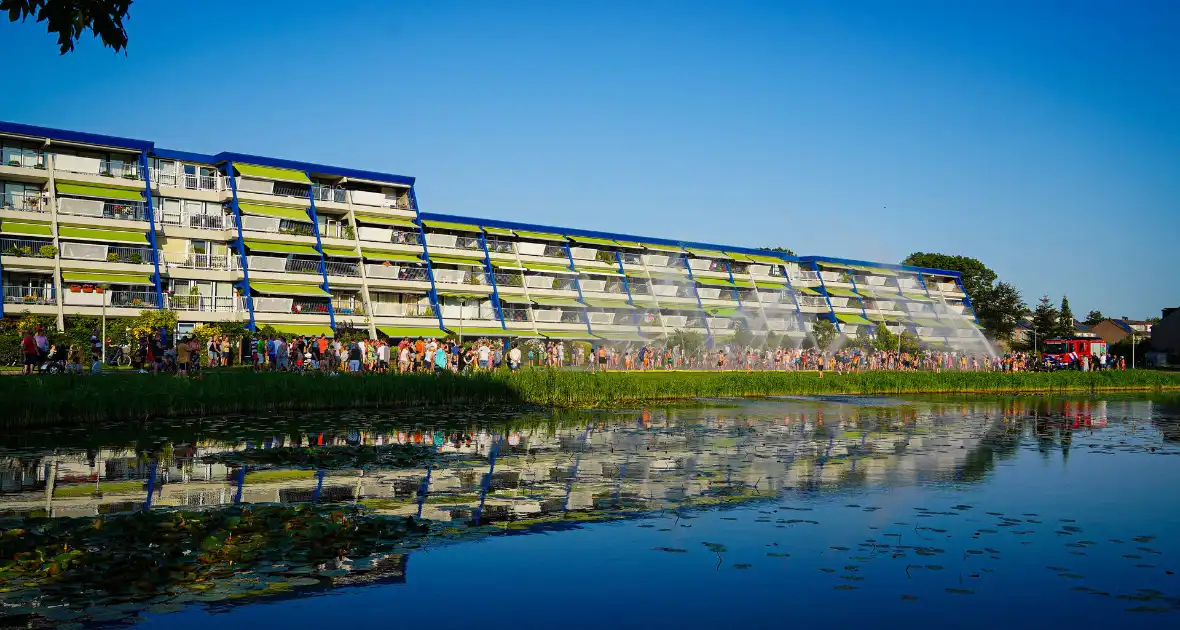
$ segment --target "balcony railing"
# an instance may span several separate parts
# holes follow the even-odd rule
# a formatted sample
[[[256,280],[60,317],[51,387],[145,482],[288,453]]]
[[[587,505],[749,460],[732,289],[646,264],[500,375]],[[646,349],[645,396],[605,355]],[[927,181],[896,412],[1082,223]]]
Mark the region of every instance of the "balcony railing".
[[[523,286],[524,279],[522,274],[516,273],[494,273],[494,280],[498,287],[519,287]]]
[[[107,246],[106,261],[131,264],[152,264],[152,250],[149,248],[139,247],[113,246]]]
[[[801,296],[798,298],[800,306],[817,307],[827,307],[827,303],[824,297],[808,296]]]
[[[819,282],[819,272],[802,270],[793,270],[790,275],[792,282]]]
[[[476,250],[481,250],[482,246],[478,237],[460,236],[456,238],[455,247],[459,249]]]
[[[129,290],[112,290],[108,291],[109,296],[108,301],[109,306],[117,308],[158,308],[155,292],[141,289]]]
[[[407,281],[428,281],[425,268],[417,266],[366,264],[365,269],[366,276],[370,278]]]
[[[514,242],[494,238],[487,238],[487,246],[490,253],[496,253],[511,254],[516,252]]]
[[[320,274],[320,260],[296,259],[288,259],[284,267],[284,271],[292,273],[309,274]],[[254,269],[254,264],[253,257],[251,257],[251,268]]]
[[[161,225],[171,225],[188,228],[197,229],[223,230],[233,228],[232,221],[230,215],[218,214],[190,213],[183,210],[179,213],[158,211],[159,215],[159,221]]]
[[[367,226],[363,225],[359,227],[359,239],[365,241],[384,243],[392,243],[401,245],[416,246],[420,246],[421,242],[420,234],[416,231]]]
[[[0,208],[7,210],[13,210],[31,212],[46,212],[47,208],[43,198],[41,194],[36,192],[13,192],[5,194],[4,198],[0,202]]]
[[[434,317],[433,309],[430,304],[414,303],[372,302],[370,305],[372,310],[372,314],[378,316],[409,317]]]
[[[503,317],[506,322],[525,322],[532,321],[531,313],[528,308],[505,307],[502,310]]]
[[[308,314],[322,314],[327,315],[329,311],[329,306],[327,301],[321,301],[301,299],[293,299],[291,308],[293,313]]]
[[[225,270],[230,268],[230,257],[226,255],[200,254],[194,253],[185,254],[160,252],[161,259],[166,265],[176,267],[196,269]]]
[[[363,301],[358,299],[354,300],[342,300],[338,299],[332,301],[334,311],[336,315],[366,315],[366,310]]]
[[[59,197],[58,202],[58,212],[62,214],[96,217],[133,221],[147,221],[146,205],[142,202],[122,201],[107,201],[66,197]]]
[[[28,149],[10,148],[6,148],[3,153],[0,165],[15,167],[45,169],[44,153],[40,151]]]
[[[167,303],[171,309],[175,310],[197,312],[232,312],[243,309],[234,307],[239,298],[231,297],[211,297],[196,295],[189,295],[175,294],[169,296]]]
[[[33,305],[51,305],[56,304],[55,294],[52,288],[5,285],[3,288],[3,298],[5,303],[10,303]]]
[[[220,191],[226,189],[224,177],[219,174],[215,175],[203,175],[180,173],[153,168],[151,170],[152,182],[158,185],[183,188],[191,190],[199,190]]]
[[[328,275],[341,276],[356,277],[360,275],[357,263],[350,262],[326,261],[324,263],[325,269]]]
[[[320,185],[313,185],[312,189],[315,200],[339,203],[347,203],[347,190],[341,187],[337,187]]]
[[[0,237],[0,254],[7,256],[41,258],[53,258],[56,253],[56,249],[50,240],[21,239],[17,238]]]

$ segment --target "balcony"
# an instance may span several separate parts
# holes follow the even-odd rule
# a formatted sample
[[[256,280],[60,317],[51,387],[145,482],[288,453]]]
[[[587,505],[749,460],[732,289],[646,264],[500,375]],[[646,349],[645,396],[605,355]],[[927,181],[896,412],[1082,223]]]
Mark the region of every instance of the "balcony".
[[[132,221],[147,221],[146,203],[142,202],[122,201],[110,201],[64,197],[58,197],[58,213],[69,215]]]
[[[519,273],[494,273],[494,280],[498,288],[515,288],[522,287],[524,283],[524,276]]]
[[[303,184],[252,178],[247,176],[240,176],[235,179],[238,192],[242,192],[281,197],[296,198],[305,200],[309,199],[309,184]]]
[[[407,266],[376,264],[367,263],[365,266],[365,275],[370,278],[406,281],[419,281],[424,282],[429,281],[427,276],[425,267],[415,266]]]
[[[343,204],[347,204],[347,189],[340,187],[321,185],[312,185],[312,193],[316,201],[330,202]]]
[[[459,304],[441,304],[440,306],[442,317],[449,320],[480,321],[490,321],[499,319],[494,308],[489,301],[484,300],[481,304],[474,301],[469,301],[466,306]]]
[[[332,302],[333,309],[336,315],[341,315],[345,316],[354,315],[366,315],[366,310],[363,302],[359,297],[355,299],[333,299]]]
[[[516,251],[515,244],[511,241],[494,238],[488,238],[486,241],[489,253],[510,254],[514,254]]]
[[[277,259],[271,258],[264,264],[274,264],[269,261],[275,260],[284,261],[283,270],[289,273],[294,273],[312,275],[321,275],[320,260],[310,259],[299,259],[295,258],[285,259]],[[251,269],[254,269],[255,260],[256,256],[249,256]]]
[[[104,245],[90,243],[63,241],[61,245],[61,258],[65,259],[95,261],[132,264],[152,264],[152,249],[145,247],[135,247]]]
[[[620,252],[620,257],[624,264],[639,265],[643,264],[643,260],[641,255],[633,252]]]
[[[0,237],[0,254],[5,256],[39,258],[52,259],[57,251],[50,240],[25,239],[4,237]]]
[[[572,246],[569,248],[571,257],[577,260],[596,260],[600,250],[588,247]]]
[[[154,290],[132,289],[118,289],[106,291],[108,298],[107,306],[114,308],[122,308],[153,309],[158,308],[157,297]]]
[[[426,303],[394,302],[371,302],[371,306],[372,314],[378,316],[409,317],[418,317],[423,318],[434,317],[434,313],[430,304]]]
[[[172,310],[192,312],[232,312],[245,310],[244,308],[236,306],[237,298],[231,296],[221,297],[212,297],[197,295],[173,295],[168,296],[167,304]]]
[[[822,297],[812,296],[799,296],[799,302],[800,306],[815,307],[827,308],[828,305],[826,299]]]
[[[628,288],[632,295],[651,295],[652,293],[650,283],[643,281],[628,279]]]
[[[374,207],[388,208],[405,211],[411,211],[413,210],[409,203],[408,197],[404,195],[401,196],[393,195],[388,196],[379,192],[352,190],[348,192],[353,204]]]
[[[327,315],[329,311],[329,303],[325,300],[292,299],[291,312],[299,314],[321,315]]]
[[[155,168],[151,170],[152,182],[158,185],[195,190],[222,191],[227,189],[224,177],[219,174],[215,175],[202,175],[186,173],[177,173],[174,169],[170,171]]]
[[[6,193],[0,204],[0,209],[40,213],[46,212],[47,210],[43,197],[40,193],[18,192]]]
[[[42,305],[56,305],[55,291],[51,288],[7,285],[3,285],[3,301],[7,304]]]
[[[421,240],[420,235],[417,231],[388,228],[372,227],[363,225],[358,227],[358,235],[360,240],[381,243],[389,243],[412,246],[421,246]]]
[[[598,325],[610,325],[614,324],[616,317],[616,313],[604,312],[591,312],[587,314],[591,324]]]
[[[190,212],[183,210],[176,212],[164,211],[159,211],[159,222],[161,226],[175,226],[194,229],[222,230],[234,228],[231,215],[221,214],[210,214]]]
[[[44,153],[38,150],[23,148],[13,146],[4,148],[2,156],[0,156],[0,165],[23,168],[30,168],[42,170],[46,169],[44,157]]]
[[[702,299],[720,299],[721,288],[716,288],[698,287],[696,290],[698,296]],[[680,295],[680,297],[691,297],[691,295]]]
[[[658,318],[664,326],[671,328],[682,328],[686,326],[689,318],[683,315],[662,315]]]
[[[357,263],[334,261],[325,261],[324,264],[327,275],[334,276],[359,277],[360,273]]]
[[[819,275],[816,271],[797,270],[793,270],[790,275],[790,278],[792,282],[814,283],[819,281]]]
[[[108,246],[108,251],[106,257],[106,262],[115,262],[129,264],[153,264],[152,249],[145,247]]]
[[[479,280],[476,276],[476,272],[456,269],[433,269],[435,283],[469,285],[480,284]],[[481,276],[483,272],[479,272]]]
[[[141,168],[136,160],[132,157],[125,160],[110,160],[69,155],[55,155],[54,160],[54,169],[61,172],[84,174],[128,180],[142,180]]]
[[[274,233],[299,236],[314,237],[315,233],[313,224],[309,222],[295,221],[270,217],[247,215],[241,215],[241,226],[244,231]]]
[[[532,321],[532,315],[529,308],[503,307],[501,311],[505,322],[523,323]]]

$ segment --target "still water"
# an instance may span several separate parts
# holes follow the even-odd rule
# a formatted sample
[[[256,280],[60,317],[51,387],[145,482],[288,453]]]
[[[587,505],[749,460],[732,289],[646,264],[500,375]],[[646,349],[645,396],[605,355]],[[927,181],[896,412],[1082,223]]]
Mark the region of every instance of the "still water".
[[[143,426],[24,432],[0,436],[0,627],[137,627],[202,628],[419,625],[486,628],[709,627],[778,628],[796,624],[915,623],[959,626],[1180,628],[1180,397],[1138,395],[1089,398],[785,398],[615,412],[400,411],[153,422]]]

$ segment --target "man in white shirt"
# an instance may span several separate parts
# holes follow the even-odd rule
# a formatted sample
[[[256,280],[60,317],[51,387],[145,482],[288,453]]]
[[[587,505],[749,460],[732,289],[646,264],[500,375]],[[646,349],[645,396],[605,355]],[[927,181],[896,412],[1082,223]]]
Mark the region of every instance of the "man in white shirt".
[[[478,368],[481,370],[486,370],[490,368],[490,363],[491,351],[488,345],[484,344],[480,344],[478,351]]]
[[[509,367],[511,371],[516,371],[520,369],[521,363],[521,351],[519,345],[514,345],[508,354],[509,358]]]

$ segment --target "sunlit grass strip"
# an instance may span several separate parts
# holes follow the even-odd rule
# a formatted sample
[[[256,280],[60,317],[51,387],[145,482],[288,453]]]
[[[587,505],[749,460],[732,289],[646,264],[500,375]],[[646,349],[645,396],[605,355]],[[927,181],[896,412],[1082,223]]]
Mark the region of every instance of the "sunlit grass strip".
[[[54,424],[76,424],[100,421],[140,421],[155,417],[196,417],[239,413],[261,414],[323,409],[379,408],[445,405],[529,404],[560,408],[615,407],[683,399],[785,395],[1039,392],[1062,393],[1071,392],[1180,390],[1180,374],[1145,370],[1118,372],[995,373],[949,372],[833,374],[770,372],[681,373],[677,372],[619,373],[594,374],[568,371],[528,370],[513,374],[507,372],[466,376],[419,374],[408,375],[316,376],[280,373],[208,373],[201,380],[135,374],[94,377],[0,377],[0,395],[6,413],[0,414],[0,428]]]
[[[111,482],[98,484],[88,483],[83,485],[55,486],[52,493],[55,498],[66,498],[89,497],[99,492],[105,495],[124,494],[142,494],[144,489],[144,481],[127,481],[123,482]]]

